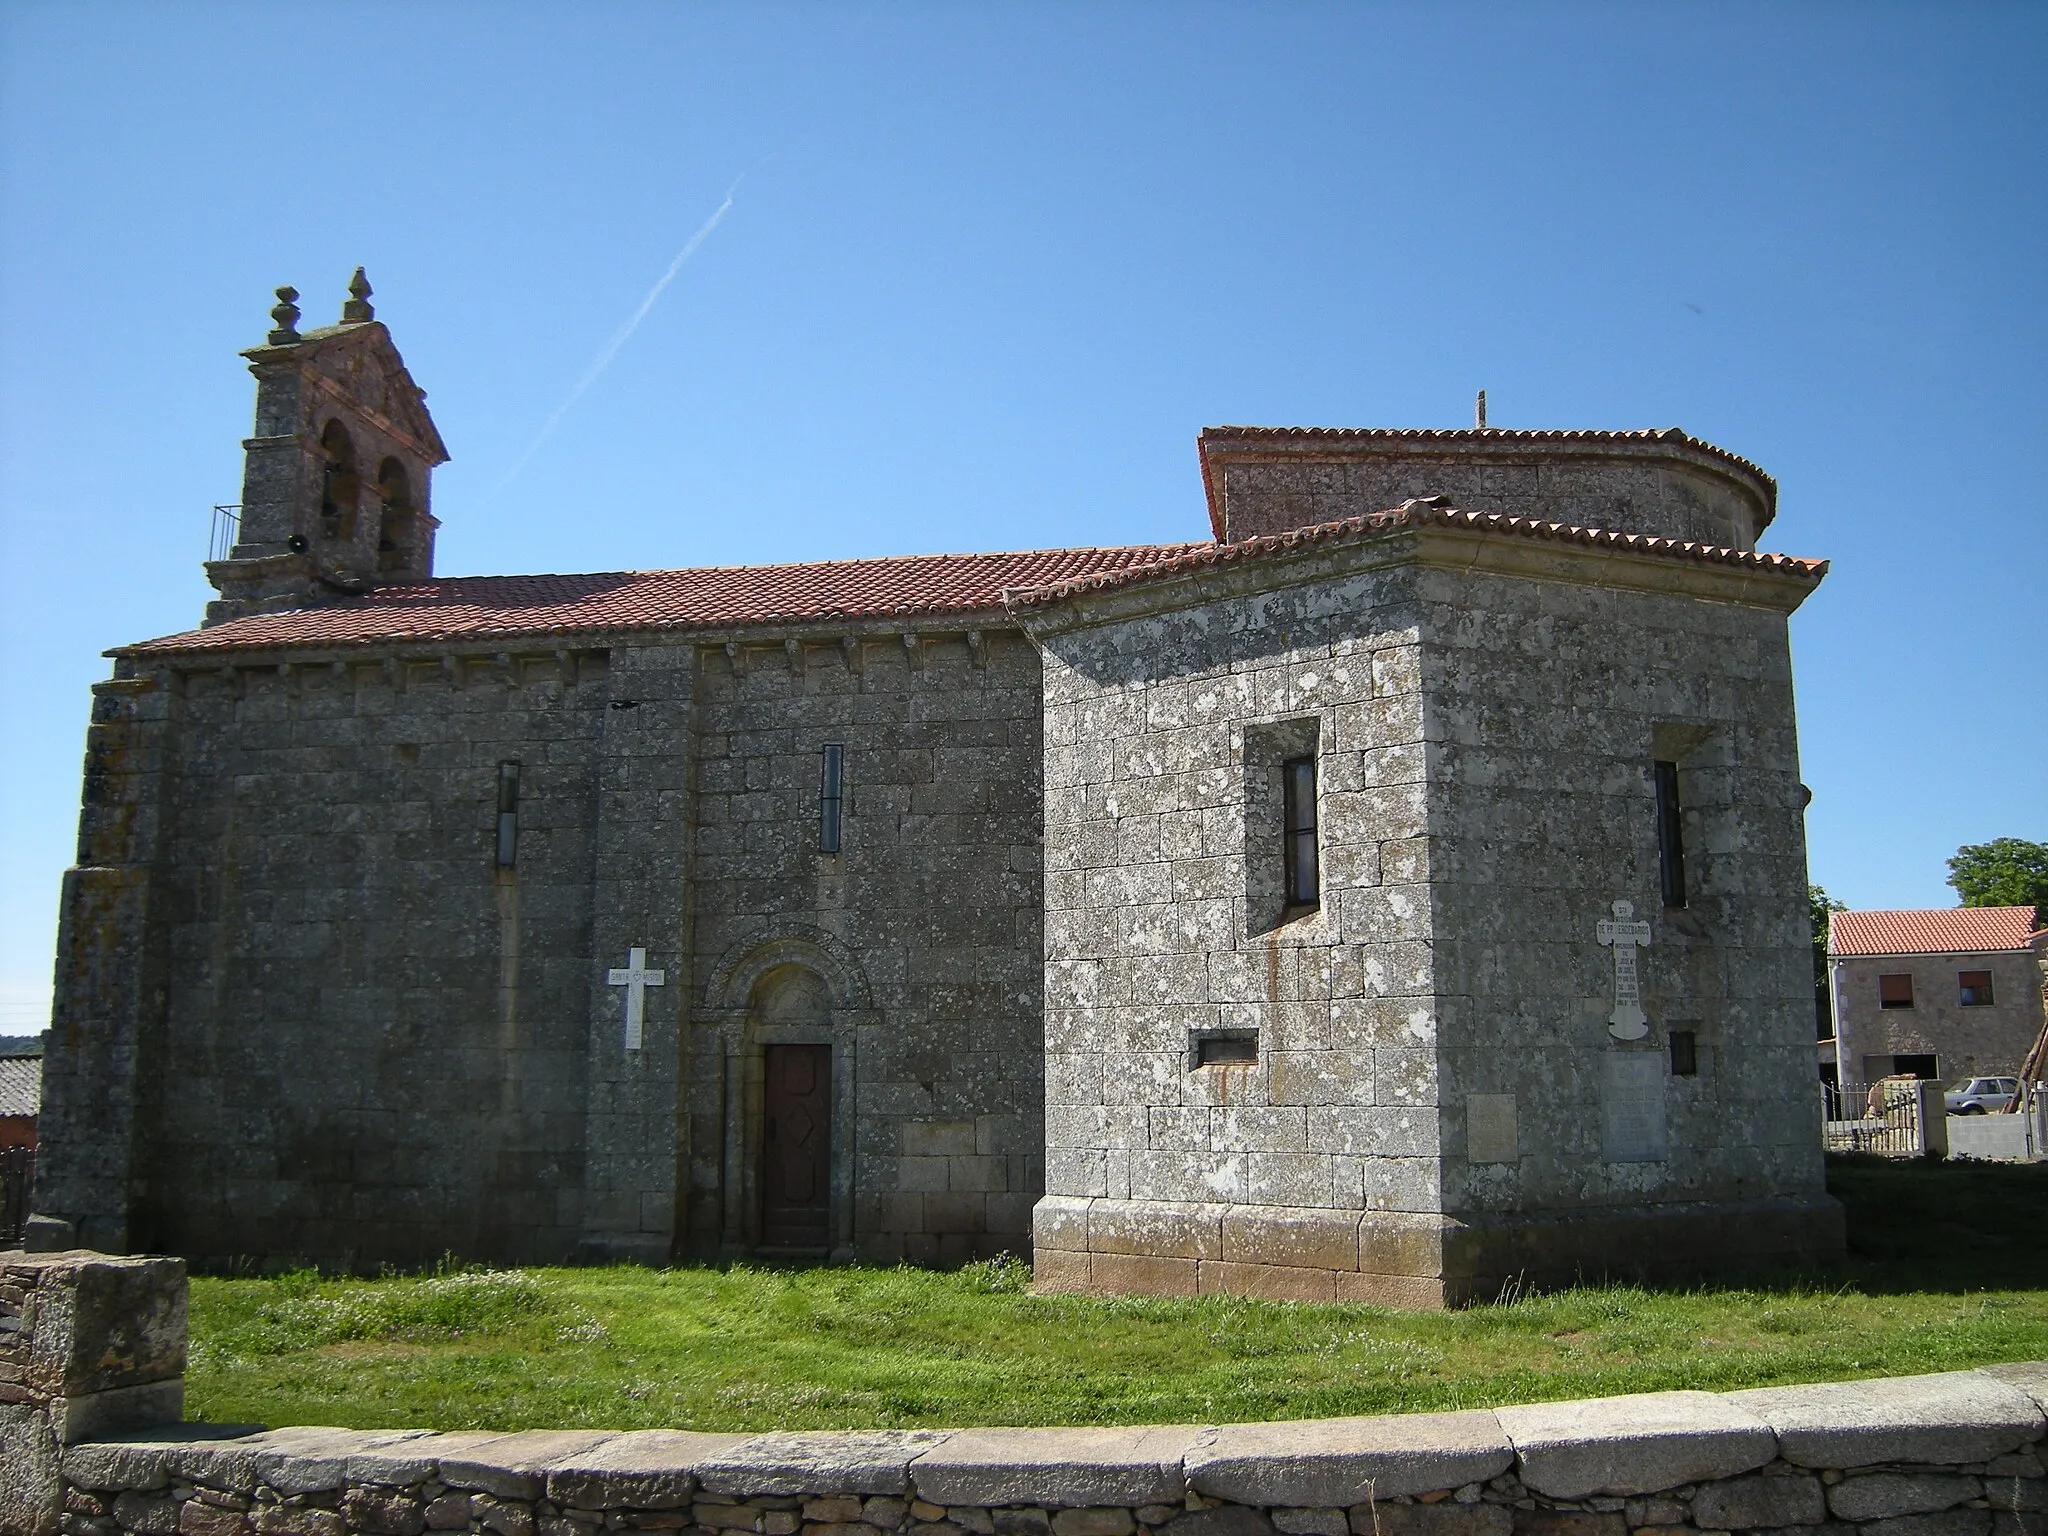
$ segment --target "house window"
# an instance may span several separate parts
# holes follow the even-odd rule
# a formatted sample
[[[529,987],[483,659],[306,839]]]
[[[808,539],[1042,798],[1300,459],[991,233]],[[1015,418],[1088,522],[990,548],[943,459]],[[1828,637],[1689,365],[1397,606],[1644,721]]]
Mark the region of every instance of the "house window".
[[[1672,1076],[1689,1077],[1697,1076],[1697,1033],[1692,1030],[1672,1030],[1669,1035],[1669,1046]]]
[[[1892,1059],[1892,1072],[1895,1076],[1908,1074],[1922,1081],[1938,1080],[1938,1057],[1931,1053],[1915,1054],[1895,1054]]]
[[[498,765],[496,840],[496,865],[501,868],[512,868],[516,862],[518,825],[517,820],[521,764],[516,761],[506,761]]]
[[[1247,1065],[1257,1061],[1257,1035],[1252,1030],[1199,1034],[1192,1040],[1191,1065],[1196,1069],[1212,1066]]]
[[[1881,1009],[1913,1008],[1914,1004],[1912,977],[1910,973],[1885,974],[1878,977],[1879,1004]]]
[[[840,852],[843,802],[843,745],[829,744],[822,747],[819,848],[822,853],[835,854]]]
[[[1668,910],[1687,906],[1681,812],[1677,763],[1659,760],[1653,763],[1661,892],[1663,904]]]
[[[1291,907],[1313,907],[1319,905],[1320,895],[1317,843],[1316,762],[1312,755],[1289,759],[1282,764],[1284,863],[1284,880],[1287,904]]]
[[[1991,1006],[1994,1001],[1991,973],[1987,970],[1958,972],[1958,978],[1961,1006],[1968,1007]]]

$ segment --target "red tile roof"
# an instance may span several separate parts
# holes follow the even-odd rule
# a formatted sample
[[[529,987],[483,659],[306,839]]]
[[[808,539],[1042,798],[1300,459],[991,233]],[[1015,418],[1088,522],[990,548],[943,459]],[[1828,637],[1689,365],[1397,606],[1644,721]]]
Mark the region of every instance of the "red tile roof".
[[[1323,523],[1283,533],[1259,535],[1232,543],[1192,545],[1148,563],[1075,574],[1054,584],[1010,594],[1011,607],[1033,607],[1086,591],[1107,590],[1205,567],[1245,561],[1311,545],[1380,536],[1406,529],[1433,526],[1589,545],[1682,560],[1770,570],[1818,582],[1827,572],[1828,562],[1606,530],[1584,528],[1493,513],[1471,513],[1414,500],[1400,508]]]
[[[1830,919],[1829,953],[1839,956],[1971,953],[2025,949],[2036,920],[2033,906],[1969,907],[1944,909],[1837,912]]]
[[[785,565],[563,575],[459,577],[391,587],[311,608],[253,615],[123,648],[114,654],[141,656],[279,647],[341,647],[378,643],[451,641],[633,629],[713,629],[845,619],[1000,613],[1003,592],[1177,557],[1200,545],[1172,544],[999,553],[923,555]]]

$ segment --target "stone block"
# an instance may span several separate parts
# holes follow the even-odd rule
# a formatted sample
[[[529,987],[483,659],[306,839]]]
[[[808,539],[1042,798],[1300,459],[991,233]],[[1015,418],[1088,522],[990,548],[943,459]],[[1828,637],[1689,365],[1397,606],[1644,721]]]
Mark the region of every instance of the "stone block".
[[[861,1519],[866,1523],[882,1530],[893,1530],[903,1522],[909,1513],[909,1501],[893,1496],[876,1496],[865,1499],[862,1504]]]
[[[1272,1536],[1275,1527],[1260,1510],[1228,1505],[1184,1513],[1161,1528],[1161,1532],[1177,1536]]]
[[[180,1511],[179,1528],[180,1536],[240,1536],[246,1529],[243,1512],[234,1509],[216,1506],[195,1498],[185,1503]],[[412,1536],[409,1531],[402,1536]]]
[[[1712,1393],[1680,1391],[1563,1403],[1508,1407],[1498,1410],[1499,1424],[1516,1450],[1523,1482],[1537,1493],[1560,1499],[1652,1493],[1689,1483],[1733,1476],[1760,1468],[1773,1459],[1777,1447],[1770,1428],[1757,1416]]]
[[[1276,1530],[1287,1536],[1350,1536],[1346,1511],[1338,1508],[1275,1508],[1267,1512]]]
[[[1418,1494],[1487,1480],[1511,1468],[1515,1455],[1492,1410],[1224,1426],[1204,1432],[1188,1449],[1184,1463],[1189,1485],[1202,1495],[1257,1506],[1347,1507],[1371,1497]]]
[[[1047,1294],[1072,1293],[1087,1293],[1090,1289],[1090,1255],[1084,1252],[1048,1250],[1041,1247],[1034,1250],[1032,1290]]]
[[[909,1491],[908,1466],[913,1460],[948,1438],[942,1431],[855,1431],[851,1432],[774,1432],[748,1437],[724,1451],[703,1459],[696,1471],[701,1486],[709,1492],[743,1498],[762,1495],[791,1496],[840,1493],[867,1494],[902,1494]]]
[[[724,1452],[747,1437],[735,1434],[709,1434],[667,1430],[626,1431],[589,1449],[554,1458],[546,1470],[547,1498],[566,1508],[601,1510],[617,1508],[670,1509],[686,1505],[697,1484],[693,1468],[701,1459]]]
[[[1136,1529],[1130,1510],[1121,1508],[1069,1508],[1059,1510],[1053,1514],[1051,1521],[1052,1536],[1130,1536]]]
[[[805,1521],[832,1524],[842,1524],[859,1520],[864,1500],[856,1496],[836,1495],[806,1500],[802,1505],[801,1511]]]
[[[362,1487],[349,1488],[343,1499],[343,1506],[350,1529],[371,1536],[417,1536],[426,1528],[425,1513],[418,1501],[397,1493]]]
[[[1830,1511],[1839,1518],[1860,1523],[1893,1517],[1941,1512],[1984,1495],[1981,1479],[1971,1476],[1926,1474],[1875,1473],[1845,1478],[1828,1489],[1826,1502]]]
[[[1363,1273],[1357,1274],[1339,1273],[1336,1278],[1336,1301],[1366,1304],[1406,1310],[1438,1310],[1447,1305],[1444,1282],[1433,1277]]]
[[[959,1431],[918,1457],[909,1469],[918,1494],[930,1502],[951,1506],[993,1506],[1034,1502],[1077,1509],[1179,1502],[1186,1488],[1180,1460],[1198,1431],[1188,1428],[1063,1428]]]
[[[1088,1256],[1088,1288],[1092,1293],[1109,1295],[1192,1296],[1198,1293],[1198,1262],[1192,1259],[1097,1253]]]
[[[544,1496],[547,1472],[553,1464],[587,1454],[612,1438],[610,1433],[585,1431],[526,1431],[502,1435],[472,1449],[439,1456],[439,1480],[452,1488],[482,1492],[499,1499],[534,1501]]]
[[[249,1520],[252,1527],[261,1536],[344,1536],[346,1528],[342,1517],[336,1512],[320,1508],[266,1504],[259,1504],[250,1511]]]
[[[1705,1528],[1730,1530],[1816,1524],[1827,1519],[1826,1501],[1819,1480],[1805,1476],[1751,1476],[1707,1483],[1695,1495],[1692,1508],[1695,1523]]]
[[[140,1536],[170,1536],[178,1529],[179,1503],[170,1497],[130,1491],[117,1495],[111,1513],[123,1530],[136,1533]]]
[[[1092,1251],[1190,1259],[1222,1258],[1222,1224],[1226,1207],[1165,1201],[1133,1200],[1104,1200],[1095,1202],[1088,1214],[1087,1247]]]
[[[1357,1271],[1359,1253],[1359,1216],[1354,1212],[1249,1207],[1225,1209],[1222,1222],[1222,1260],[1239,1263],[1314,1268],[1336,1271]]]
[[[1626,1536],[1627,1528],[1621,1513],[1542,1508],[1524,1509],[1517,1507],[1512,1514],[1512,1536]]]
[[[1990,1510],[1964,1508],[1938,1513],[1904,1516],[1870,1521],[1859,1526],[1860,1536],[1989,1536],[1994,1516]]]
[[[1727,1394],[1727,1401],[1762,1418],[1776,1432],[1783,1457],[1797,1465],[1818,1468],[1847,1468],[1886,1462],[1955,1463],[1981,1462],[2041,1438],[2044,1425],[2041,1405],[2018,1387],[1983,1372],[1969,1371],[1909,1377],[1749,1390]]]
[[[1513,1522],[1510,1510],[1502,1505],[1483,1503],[1461,1504],[1450,1502],[1399,1504],[1373,1501],[1351,1508],[1349,1519],[1353,1536],[1511,1536]]]

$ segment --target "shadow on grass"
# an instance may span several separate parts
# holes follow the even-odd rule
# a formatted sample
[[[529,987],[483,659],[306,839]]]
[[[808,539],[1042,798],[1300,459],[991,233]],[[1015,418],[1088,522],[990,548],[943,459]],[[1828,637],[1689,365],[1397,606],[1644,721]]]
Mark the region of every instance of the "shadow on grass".
[[[1850,1281],[1865,1294],[1938,1293],[2039,1289],[2048,1277],[2048,1165],[1889,1159],[1872,1156],[1831,1156],[1828,1160],[1828,1189],[1846,1207]]]

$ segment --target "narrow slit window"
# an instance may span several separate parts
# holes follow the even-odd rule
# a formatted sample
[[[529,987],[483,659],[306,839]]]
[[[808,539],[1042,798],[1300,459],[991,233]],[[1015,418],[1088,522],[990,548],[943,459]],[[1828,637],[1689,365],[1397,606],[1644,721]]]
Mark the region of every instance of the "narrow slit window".
[[[835,854],[840,852],[844,788],[843,779],[843,745],[829,744],[822,747],[819,848],[822,853]]]
[[[1914,1007],[1913,976],[1909,973],[1882,974],[1878,978],[1879,1003],[1881,1009],[1908,1009]]]
[[[496,863],[499,868],[511,868],[515,866],[517,853],[519,786],[521,766],[516,760],[499,763],[497,784]]]
[[[1672,1030],[1669,1037],[1671,1072],[1673,1076],[1688,1077],[1696,1076],[1698,1072],[1697,1057],[1697,1033],[1691,1030]]]
[[[1284,877],[1287,904],[1291,907],[1318,907],[1320,898],[1317,829],[1316,760],[1311,755],[1287,760],[1282,766],[1284,821]]]
[[[1687,903],[1681,811],[1677,763],[1668,761],[1655,761],[1654,772],[1660,878],[1663,905],[1667,908],[1684,908]]]
[[[1992,975],[1989,970],[1959,971],[1958,976],[1960,999],[1960,1006],[1967,1007],[1991,1006],[1994,1002]]]

